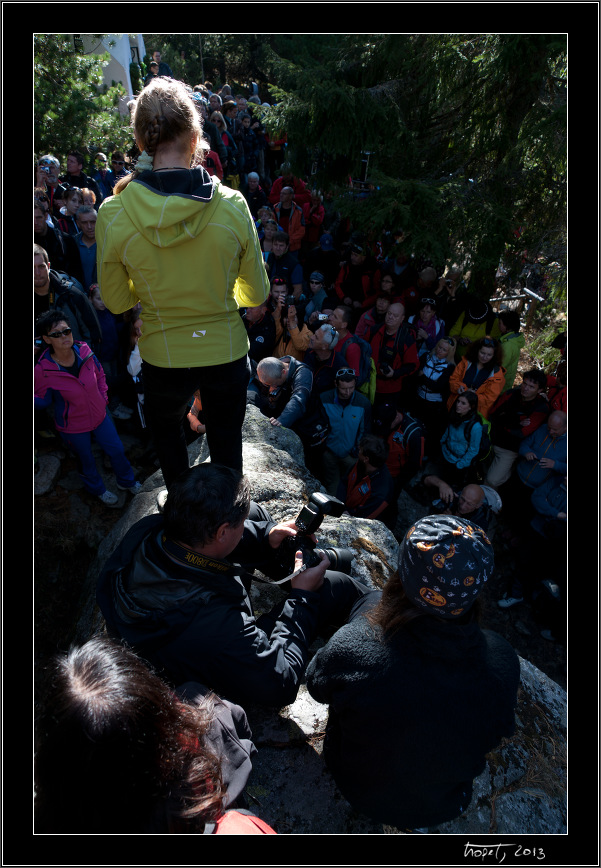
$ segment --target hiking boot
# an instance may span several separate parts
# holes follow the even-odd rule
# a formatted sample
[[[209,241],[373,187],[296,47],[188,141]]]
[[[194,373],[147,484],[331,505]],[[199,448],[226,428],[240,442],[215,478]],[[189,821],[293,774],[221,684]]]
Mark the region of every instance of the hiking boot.
[[[122,420],[126,420],[130,419],[134,411],[120,404],[116,408],[111,411],[111,415],[115,418]]]
[[[524,598],[522,597],[516,597],[505,594],[503,598],[499,600],[497,604],[500,608],[505,609],[512,607],[522,602]]]
[[[119,499],[117,495],[112,492],[106,489],[105,492],[98,496],[99,500],[108,506],[115,506],[118,502]]]

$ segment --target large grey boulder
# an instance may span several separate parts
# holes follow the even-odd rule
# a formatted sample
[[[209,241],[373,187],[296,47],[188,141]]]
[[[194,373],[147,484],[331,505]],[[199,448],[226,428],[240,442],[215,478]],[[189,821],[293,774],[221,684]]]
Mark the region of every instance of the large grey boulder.
[[[516,734],[488,756],[485,771],[475,780],[473,800],[464,814],[454,821],[427,831],[432,834],[564,834],[566,830],[566,782],[565,778],[566,692],[526,660],[520,659],[521,675]],[[339,793],[320,755],[328,708],[312,700],[303,684],[294,703],[277,712],[256,706],[246,708],[258,750],[248,788],[252,808],[281,834],[399,834],[407,831],[384,826],[356,813]],[[295,518],[312,492],[324,490],[304,467],[302,446],[293,431],[272,427],[256,408],[249,406],[244,427],[244,469],[251,482],[254,499],[279,520]],[[352,574],[369,587],[381,588],[397,560],[398,541],[380,521],[326,517],[317,534],[320,545],[350,547],[354,554]],[[81,602],[75,641],[84,641],[103,626],[94,598],[95,584],[102,565],[131,525],[146,515],[157,511],[156,497],[163,483],[160,471],[148,479],[120,521],[99,547],[98,555],[89,572]],[[256,583],[252,593],[256,613],[270,609],[285,593],[277,586]],[[408,526],[426,513],[427,509],[403,494],[400,519]],[[204,437],[190,448],[191,464],[209,459]],[[378,738],[377,722],[365,738]]]

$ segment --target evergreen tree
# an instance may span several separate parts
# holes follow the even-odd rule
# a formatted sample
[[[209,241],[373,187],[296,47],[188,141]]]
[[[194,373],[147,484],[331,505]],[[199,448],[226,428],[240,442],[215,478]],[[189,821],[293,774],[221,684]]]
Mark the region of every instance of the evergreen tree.
[[[402,229],[411,251],[438,264],[453,258],[472,271],[473,288],[486,295],[493,289],[494,274],[502,257],[516,274],[525,249],[532,260],[542,256],[565,264],[566,158],[566,41],[563,35],[340,35],[332,49],[301,69],[288,57],[281,60],[288,67],[274,91],[279,105],[268,113],[267,124],[287,131],[293,164],[304,173],[319,155],[316,183],[340,189],[339,207],[355,226],[380,235]],[[347,178],[358,177],[364,152],[369,152],[369,178],[373,188],[367,197],[349,195]]]
[[[78,53],[74,47],[72,35],[64,34],[34,34],[34,145],[37,156],[50,152],[60,159],[72,149],[93,154],[99,151],[110,152],[116,148],[127,149],[131,141],[127,118],[123,118],[116,107],[125,91],[121,83],[113,83],[110,87],[103,83],[102,68],[109,60],[108,52],[103,55]]]

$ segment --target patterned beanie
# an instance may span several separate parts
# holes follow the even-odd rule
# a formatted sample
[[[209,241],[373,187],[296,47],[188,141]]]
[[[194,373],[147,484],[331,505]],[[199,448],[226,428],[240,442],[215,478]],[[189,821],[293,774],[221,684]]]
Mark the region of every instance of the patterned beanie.
[[[494,566],[494,555],[491,542],[480,527],[459,516],[441,515],[430,515],[416,522],[408,531],[399,549],[398,571],[404,589],[409,599],[419,608],[448,619],[460,617],[468,611],[485,583],[492,574]]]

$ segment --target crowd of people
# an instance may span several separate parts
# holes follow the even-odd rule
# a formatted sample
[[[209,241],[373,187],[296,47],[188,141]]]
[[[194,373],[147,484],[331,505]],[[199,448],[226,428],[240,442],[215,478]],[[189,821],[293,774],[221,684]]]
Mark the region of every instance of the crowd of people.
[[[293,701],[303,677],[315,699],[330,706],[324,758],[344,796],[368,817],[403,828],[431,826],[455,817],[466,808],[486,753],[512,732],[519,672],[517,655],[505,640],[477,625],[477,597],[494,568],[494,548],[488,534],[493,515],[503,515],[507,545],[519,546],[526,566],[497,604],[506,609],[540,597],[551,601],[543,636],[564,641],[567,498],[566,352],[552,375],[532,367],[517,373],[524,337],[516,310],[495,310],[454,263],[441,267],[409,249],[402,230],[391,226],[388,243],[357,230],[336,212],[329,197],[293,172],[286,158],[286,138],[272,139],[257,114],[260,97],[177,82],[157,51],[142,90],[130,106],[135,145],[128,153],[96,154],[90,171],[82,152],[69,152],[64,172],[54,154],[38,158],[34,190],[35,428],[40,437],[53,425],[77,462],[85,489],[111,508],[118,500],[96,469],[93,440],[107,453],[119,489],[140,490],[118,435],[118,420],[134,420],[152,444],[165,481],[157,513],[136,523],[112,554],[99,580],[98,599],[110,638],[96,638],[53,663],[47,711],[40,728],[38,780],[41,830],[59,832],[207,831],[238,834],[274,832],[248,811],[243,792],[255,751],[242,705],[248,701],[278,708]],[[384,522],[400,540],[399,566],[382,591],[371,591],[322,554],[314,560],[295,546],[296,522],[278,522],[253,500],[242,468],[242,426],[248,403],[258,408],[272,426],[293,429],[302,443],[306,465],[343,514]],[[284,585],[287,599],[257,619],[249,595],[255,569]],[[401,491],[426,499],[431,514],[408,529],[396,527]],[[415,745],[444,729],[455,759],[443,768],[435,755],[428,766]],[[120,795],[118,803],[98,785],[92,802],[77,798],[90,768]],[[189,468],[188,445],[197,436],[206,436],[211,462]],[[375,713],[387,734],[380,746],[366,740]],[[311,661],[309,647],[318,634],[328,643]]]

